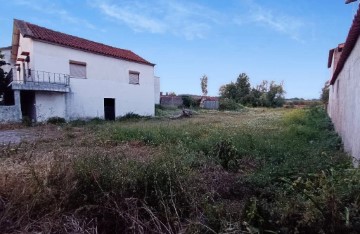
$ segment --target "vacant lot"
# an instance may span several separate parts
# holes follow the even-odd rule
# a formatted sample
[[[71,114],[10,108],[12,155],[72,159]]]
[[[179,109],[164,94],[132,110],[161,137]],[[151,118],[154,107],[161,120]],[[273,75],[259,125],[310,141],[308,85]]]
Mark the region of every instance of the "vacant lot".
[[[188,119],[171,120],[167,118],[143,119],[132,119],[113,122],[104,122],[96,119],[87,123],[79,121],[61,125],[50,125],[31,128],[42,136],[22,143],[0,146],[0,230],[5,233],[28,232],[59,233],[277,233],[319,233],[360,232],[359,196],[360,192],[360,175],[357,169],[352,168],[351,159],[341,151],[341,141],[333,131],[331,123],[320,107],[302,110],[268,109],[247,109],[240,112],[200,112]]]

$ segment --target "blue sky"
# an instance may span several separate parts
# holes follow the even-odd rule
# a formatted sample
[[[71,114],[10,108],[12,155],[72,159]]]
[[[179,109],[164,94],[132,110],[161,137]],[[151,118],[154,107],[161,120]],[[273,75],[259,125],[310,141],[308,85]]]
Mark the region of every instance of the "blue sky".
[[[277,82],[284,82],[287,97],[318,98],[322,86],[329,77],[327,66],[328,50],[345,40],[353,18],[359,3],[345,5],[343,0],[192,0],[95,0],[91,1],[57,0],[13,0],[1,2],[0,27],[0,47],[11,45],[12,23],[13,18],[20,19],[52,29],[121,48],[130,49],[156,65],[155,72],[161,79],[161,90],[167,92],[201,94],[200,78],[204,73],[209,77],[208,85],[209,95],[217,95],[220,86],[235,80],[240,73],[246,72],[253,86],[264,80],[273,80]]]

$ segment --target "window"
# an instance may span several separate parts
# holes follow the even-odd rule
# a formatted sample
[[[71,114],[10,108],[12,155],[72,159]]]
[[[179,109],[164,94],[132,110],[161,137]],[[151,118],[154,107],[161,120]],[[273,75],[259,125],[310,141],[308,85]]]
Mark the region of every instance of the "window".
[[[70,60],[69,65],[70,63],[70,75],[71,77],[80,78],[86,78],[86,63],[82,62],[74,61]]]
[[[139,74],[141,73],[133,71],[129,71],[129,84],[139,84]]]

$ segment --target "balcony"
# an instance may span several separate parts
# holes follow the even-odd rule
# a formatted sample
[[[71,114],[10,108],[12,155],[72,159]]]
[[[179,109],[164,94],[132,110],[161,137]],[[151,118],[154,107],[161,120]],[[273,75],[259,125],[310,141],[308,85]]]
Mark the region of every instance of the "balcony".
[[[34,70],[26,70],[26,74],[20,74],[20,76],[14,76],[14,77],[11,83],[13,90],[29,90],[40,91],[63,92],[70,92],[70,75],[65,74]]]

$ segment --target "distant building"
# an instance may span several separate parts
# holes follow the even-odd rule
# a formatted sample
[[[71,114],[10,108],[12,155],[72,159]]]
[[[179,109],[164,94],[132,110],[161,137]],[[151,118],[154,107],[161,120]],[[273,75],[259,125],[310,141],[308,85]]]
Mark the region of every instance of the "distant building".
[[[154,115],[154,104],[159,102],[160,79],[154,76],[154,64],[146,60],[129,50],[117,48],[59,32],[20,20],[14,20],[11,49],[4,50],[12,66],[12,79],[11,86],[14,96],[14,105],[10,107],[0,106],[0,121],[17,121],[26,116],[34,121],[43,121],[55,116],[64,118],[68,120],[82,118],[95,118],[113,119],[131,112],[141,115]]]
[[[334,124],[336,130],[343,139],[345,151],[349,152],[352,156],[358,160],[360,159],[360,38],[360,5],[344,44],[340,44],[329,52],[328,66],[331,71],[330,87],[329,94],[328,113]]]
[[[185,97],[191,98],[194,103],[201,108],[206,109],[212,109],[216,110],[219,109],[219,98],[217,97],[204,96],[196,95],[183,94],[177,95],[168,93],[164,94],[161,91],[160,96],[160,103],[162,106],[169,107],[180,107],[184,105],[183,100],[184,96]]]

